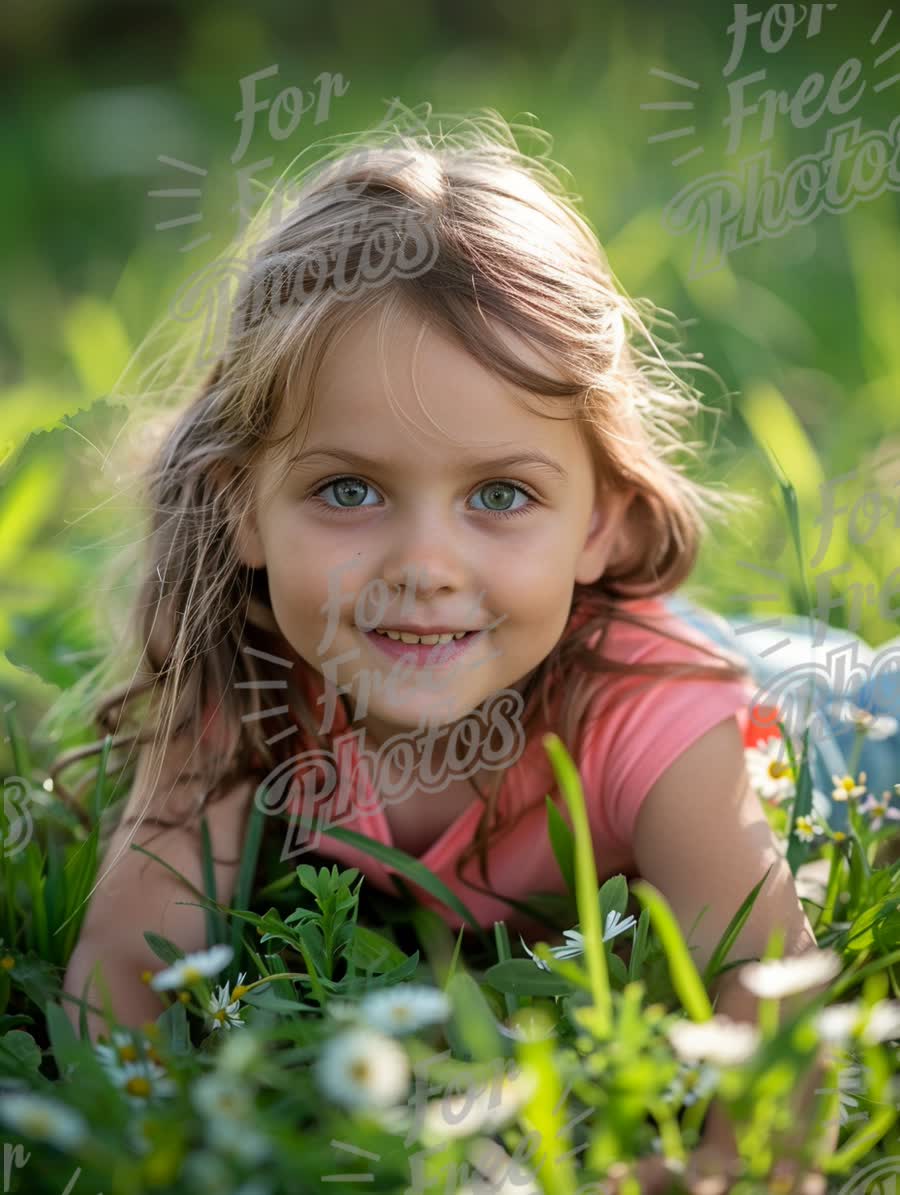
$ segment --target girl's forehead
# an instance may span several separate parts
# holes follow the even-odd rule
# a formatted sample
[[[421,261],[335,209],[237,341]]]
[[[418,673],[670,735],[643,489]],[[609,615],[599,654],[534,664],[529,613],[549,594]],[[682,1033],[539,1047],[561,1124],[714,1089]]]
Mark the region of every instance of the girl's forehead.
[[[527,392],[479,359],[475,350],[407,305],[385,313],[376,308],[355,319],[328,344],[312,387],[307,378],[286,395],[279,413],[278,434],[295,429],[293,450],[298,452],[306,441],[377,432],[378,427],[394,427],[396,434],[413,427],[417,434],[441,434],[476,447],[515,441],[520,437],[565,441],[575,434],[566,404]],[[560,376],[549,361],[513,331],[494,322],[491,330],[526,367]]]

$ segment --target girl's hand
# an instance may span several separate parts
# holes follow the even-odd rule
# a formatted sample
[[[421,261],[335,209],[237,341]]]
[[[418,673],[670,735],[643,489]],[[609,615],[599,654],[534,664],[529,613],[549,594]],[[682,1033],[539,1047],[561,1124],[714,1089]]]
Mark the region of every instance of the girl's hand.
[[[661,1157],[650,1157],[641,1159],[632,1165],[629,1171],[637,1180],[642,1195],[667,1195],[671,1192],[689,1191],[694,1195],[724,1195],[732,1189],[742,1170],[742,1164],[739,1158],[712,1145],[701,1145],[689,1155],[684,1174],[680,1175],[668,1168]],[[827,1186],[825,1176],[818,1171],[797,1173],[792,1162],[780,1161],[775,1163],[767,1178],[769,1189],[776,1195],[824,1195]],[[608,1178],[601,1188],[609,1195],[621,1195],[623,1178]]]

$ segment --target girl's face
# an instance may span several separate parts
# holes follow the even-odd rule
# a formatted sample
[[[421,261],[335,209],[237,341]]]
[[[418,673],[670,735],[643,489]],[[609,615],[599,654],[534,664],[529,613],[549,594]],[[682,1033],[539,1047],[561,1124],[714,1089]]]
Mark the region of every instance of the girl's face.
[[[546,419],[522,407],[511,388],[443,334],[403,308],[386,325],[384,363],[377,340],[378,310],[361,317],[328,352],[320,373],[319,390],[301,453],[284,481],[268,463],[257,478],[257,498],[238,545],[245,564],[266,568],[274,617],[293,651],[348,696],[355,729],[365,727],[365,747],[462,719],[494,693],[520,687],[558,641],[566,624],[575,582],[590,583],[602,574],[618,536],[626,503],[620,498],[597,506],[591,455],[570,418]],[[394,655],[379,645],[389,642],[360,626],[481,632],[457,643],[454,659],[437,662],[453,648],[393,645]],[[505,330],[506,342],[528,363],[546,368],[545,362]],[[288,410],[276,432],[285,432],[294,413]],[[388,403],[387,386],[402,417]]]

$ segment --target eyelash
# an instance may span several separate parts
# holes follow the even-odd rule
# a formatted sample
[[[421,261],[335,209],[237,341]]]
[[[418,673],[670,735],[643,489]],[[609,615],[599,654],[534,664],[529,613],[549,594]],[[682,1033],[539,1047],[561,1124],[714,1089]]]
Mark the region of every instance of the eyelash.
[[[538,501],[537,496],[531,491],[520,484],[503,479],[496,479],[480,486],[478,490],[486,488],[490,485],[500,483],[523,493],[532,501],[516,510],[500,511],[485,510],[477,513],[486,513],[498,518],[507,518],[529,513]],[[375,488],[356,475],[339,475],[323,483],[310,493],[310,498],[321,507],[330,512],[349,512],[368,508],[362,507],[349,507],[333,506],[317,496],[323,491],[343,480],[355,480],[363,482],[370,490]]]

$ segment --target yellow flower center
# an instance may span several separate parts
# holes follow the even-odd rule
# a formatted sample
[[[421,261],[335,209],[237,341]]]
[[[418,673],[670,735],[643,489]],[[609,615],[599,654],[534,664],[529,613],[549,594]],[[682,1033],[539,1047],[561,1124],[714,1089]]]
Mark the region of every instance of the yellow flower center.
[[[28,1132],[35,1136],[46,1136],[51,1126],[50,1118],[46,1112],[41,1110],[33,1109],[27,1112],[23,1119],[24,1126]]]
[[[6,970],[10,970],[14,968],[15,964],[15,958],[7,955],[0,959],[0,967]]]
[[[220,1022],[224,1021],[226,1015],[224,1010],[219,1010],[214,1013],[214,1019]]]
[[[149,1081],[144,1077],[133,1077],[127,1081],[125,1087],[129,1094],[146,1098],[150,1094],[151,1088]]]
[[[133,1044],[128,1044],[119,1047],[118,1052],[119,1060],[123,1062],[137,1061],[138,1054]]]
[[[841,786],[848,793],[854,789],[855,785],[853,778],[846,775],[841,782]]]
[[[182,975],[183,983],[187,986],[199,982],[203,977],[201,973],[196,967],[190,966],[184,968]]]
[[[844,832],[840,831],[835,831],[833,835],[834,841],[840,842],[845,840],[847,836]]]
[[[768,775],[773,779],[779,779],[785,776],[790,777],[792,774],[790,766],[780,761],[774,760],[769,763],[768,770]]]
[[[149,984],[153,977],[153,973],[149,970],[145,970],[141,972],[141,981],[145,984]]]
[[[399,1005],[392,1010],[392,1015],[394,1020],[400,1022],[408,1021],[410,1016],[410,1011],[408,1007]]]
[[[360,1059],[353,1062],[350,1067],[350,1075],[355,1082],[362,1083],[367,1082],[370,1076],[370,1067],[368,1062]]]

